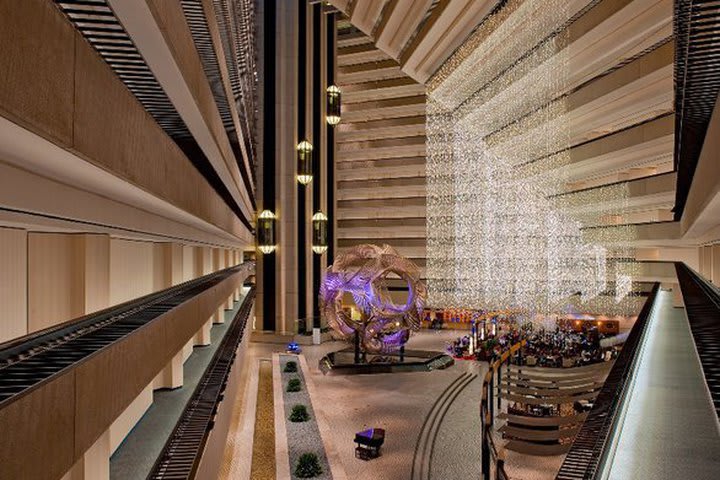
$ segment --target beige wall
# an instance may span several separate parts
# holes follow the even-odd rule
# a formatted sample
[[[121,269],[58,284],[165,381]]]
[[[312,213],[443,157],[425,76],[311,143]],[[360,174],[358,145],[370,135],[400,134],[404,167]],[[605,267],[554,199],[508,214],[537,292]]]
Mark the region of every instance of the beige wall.
[[[0,228],[0,343],[27,334],[27,232],[19,229]]]
[[[142,296],[226,267],[226,259],[233,256],[226,250],[166,243],[158,243],[112,238],[108,235],[29,232],[20,229],[0,228],[0,327],[0,343],[33,332]]]
[[[83,275],[81,270],[82,262],[79,249],[77,235],[46,233],[28,233],[28,331],[33,332],[81,316],[84,310],[84,300],[81,286]]]
[[[152,243],[117,239],[111,239],[110,244],[110,304],[117,304],[151,293],[153,289],[153,281],[154,251]]]

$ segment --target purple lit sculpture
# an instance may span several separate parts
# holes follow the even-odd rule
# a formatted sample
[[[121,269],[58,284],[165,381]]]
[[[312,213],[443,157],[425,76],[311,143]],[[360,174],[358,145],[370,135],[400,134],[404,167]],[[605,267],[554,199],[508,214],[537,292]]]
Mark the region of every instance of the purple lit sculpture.
[[[363,350],[368,353],[377,353],[388,354],[396,351],[406,343],[410,335],[410,331],[417,331],[421,324],[421,317],[426,297],[426,287],[420,280],[420,270],[413,262],[399,255],[397,251],[388,245],[379,246],[368,244],[362,244],[354,247],[336,257],[334,264],[327,269],[325,278],[320,290],[320,301],[321,311],[332,328],[344,338],[350,339],[357,331]],[[396,276],[406,282],[408,289],[408,297],[405,305],[397,305],[392,302],[386,284],[386,278],[391,275]],[[342,296],[345,292],[350,293],[361,315],[360,320],[354,320],[341,308]]]

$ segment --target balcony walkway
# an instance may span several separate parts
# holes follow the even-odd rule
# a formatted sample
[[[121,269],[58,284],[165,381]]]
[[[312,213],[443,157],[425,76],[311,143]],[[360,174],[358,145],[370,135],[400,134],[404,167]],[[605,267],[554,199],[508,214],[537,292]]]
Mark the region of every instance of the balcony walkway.
[[[694,480],[717,479],[720,471],[720,427],[703,374],[684,308],[673,308],[672,292],[660,290],[651,316],[646,337],[642,343],[637,373],[629,392],[619,434],[616,438],[615,451],[607,462],[610,479],[681,479]]]
[[[225,323],[213,325],[211,331],[211,345],[195,348],[184,364],[184,382],[182,387],[172,390],[157,390],[153,392],[153,403],[115,452],[110,459],[110,480],[132,480],[143,479],[147,477],[194,391],[242,303],[246,290],[244,288],[239,302],[234,302],[233,309],[225,311]]]

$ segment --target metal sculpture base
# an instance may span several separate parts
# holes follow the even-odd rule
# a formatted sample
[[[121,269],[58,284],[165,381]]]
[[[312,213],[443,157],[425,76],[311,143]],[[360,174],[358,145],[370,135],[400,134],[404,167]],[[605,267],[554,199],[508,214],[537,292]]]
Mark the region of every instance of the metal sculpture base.
[[[423,371],[427,372],[438,369],[444,369],[454,364],[453,358],[443,353],[435,351],[405,350],[401,357],[400,352],[393,354],[378,354],[364,353],[357,356],[353,347],[326,354],[319,362],[319,368],[324,374],[335,375],[371,374]]]

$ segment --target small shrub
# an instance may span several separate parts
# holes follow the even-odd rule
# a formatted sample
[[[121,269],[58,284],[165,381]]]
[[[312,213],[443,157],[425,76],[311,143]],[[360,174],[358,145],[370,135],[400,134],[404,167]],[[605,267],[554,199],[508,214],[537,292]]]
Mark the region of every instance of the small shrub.
[[[313,453],[303,453],[299,459],[295,469],[295,475],[300,478],[312,478],[321,475],[323,472],[318,456]]]
[[[287,385],[286,391],[289,392],[298,392],[302,390],[301,383],[301,382],[299,378],[294,378],[290,379]]]
[[[297,363],[294,361],[290,361],[285,364],[284,372],[290,373],[297,372]]]
[[[297,404],[293,406],[289,419],[289,420],[293,422],[302,422],[309,421],[310,417],[306,406],[301,404]]]

